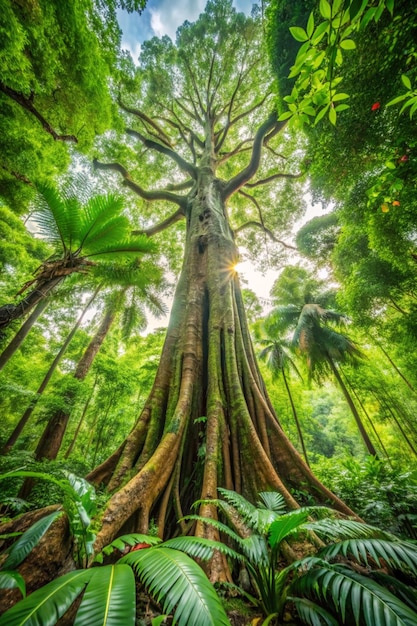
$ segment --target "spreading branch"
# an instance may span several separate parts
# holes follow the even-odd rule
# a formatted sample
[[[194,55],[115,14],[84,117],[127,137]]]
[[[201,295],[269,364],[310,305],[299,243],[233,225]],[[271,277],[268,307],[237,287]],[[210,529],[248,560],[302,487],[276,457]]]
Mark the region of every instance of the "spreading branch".
[[[55,141],[64,141],[78,143],[78,139],[73,135],[62,135],[57,133],[50,124],[35,107],[33,103],[33,96],[28,98],[21,93],[14,90],[6,86],[4,83],[0,82],[0,91],[7,95],[20,105],[22,107],[33,115],[41,124],[45,131],[51,135]]]
[[[176,152],[170,148],[169,148],[143,136],[141,133],[135,130],[127,128],[126,131],[127,134],[140,140],[143,144],[146,147],[156,151],[170,158],[175,161],[180,168],[194,178],[196,177],[196,171],[195,167],[184,159]]]
[[[118,100],[118,104],[124,111],[129,113],[137,117],[142,121],[145,126],[151,126],[156,132],[158,139],[168,147],[171,148],[172,146],[171,142],[169,138],[158,124],[148,116],[138,109],[125,105],[122,101],[119,94]]]
[[[128,171],[120,164],[116,162],[112,163],[102,163],[95,159],[92,162],[95,168],[105,170],[112,170],[121,174],[124,179],[123,184],[131,189],[142,198],[150,202],[163,200],[164,201],[172,202],[180,206],[183,211],[185,207],[186,200],[183,196],[179,196],[171,192],[164,190],[149,191],[144,189],[132,180]]]
[[[144,234],[150,237],[163,231],[170,227],[170,226],[184,218],[184,212],[182,208],[180,208],[172,214],[167,218],[159,223],[147,229],[139,230],[135,230],[130,233],[134,236]]]
[[[279,244],[288,249],[297,250],[297,248],[280,240],[273,234],[271,230],[266,227],[261,222],[253,221],[248,221],[243,224],[234,230],[234,234],[236,235],[243,230],[250,227],[254,227],[259,228],[273,240],[274,242]]]
[[[259,128],[254,139],[251,158],[248,165],[225,185],[223,193],[224,200],[226,200],[236,191],[246,184],[256,173],[258,169],[260,161],[262,147],[265,136],[277,127],[279,131],[285,126],[285,122],[278,122],[274,111],[263,124]]]
[[[280,178],[295,179],[300,178],[303,174],[302,172],[297,174],[281,173],[277,173],[269,176],[265,178],[251,183],[249,182],[245,184],[245,187],[252,188],[266,184],[272,181]]]

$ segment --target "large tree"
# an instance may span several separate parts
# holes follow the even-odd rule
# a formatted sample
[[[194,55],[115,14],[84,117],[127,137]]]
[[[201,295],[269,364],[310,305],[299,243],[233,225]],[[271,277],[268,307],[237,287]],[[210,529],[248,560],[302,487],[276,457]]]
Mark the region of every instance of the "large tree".
[[[283,123],[277,123],[259,20],[236,13],[229,0],[209,1],[205,11],[194,25],[186,22],[178,31],[175,45],[166,37],[145,43],[137,71],[120,93],[119,103],[126,115],[126,133],[129,140],[95,161],[98,170],[114,172],[124,185],[142,199],[143,232],[153,236],[181,221],[185,222],[184,256],[165,342],[153,388],[136,425],[119,449],[88,476],[95,483],[105,482],[113,494],[103,515],[95,547],[99,549],[125,527],[145,532],[153,518],[161,535],[173,533],[178,519],[188,512],[194,500],[215,498],[218,486],[234,489],[253,499],[260,489],[277,489],[292,509],[298,505],[290,490],[300,484],[320,502],[328,501],[345,514],[352,512],[317,480],[286,437],[275,414],[257,366],[246,321],[239,281],[234,266],[239,257],[234,233],[256,228],[260,233],[284,232],[291,219],[288,181],[301,175],[291,157],[294,147]],[[210,576],[215,580],[224,577],[224,563],[214,560]],[[193,530],[199,536],[214,536],[216,531],[200,524]],[[161,222],[149,227],[152,217],[158,215],[158,202],[165,212]],[[215,518],[216,507],[205,504],[200,512]],[[258,249],[264,246],[263,239],[258,239]]]

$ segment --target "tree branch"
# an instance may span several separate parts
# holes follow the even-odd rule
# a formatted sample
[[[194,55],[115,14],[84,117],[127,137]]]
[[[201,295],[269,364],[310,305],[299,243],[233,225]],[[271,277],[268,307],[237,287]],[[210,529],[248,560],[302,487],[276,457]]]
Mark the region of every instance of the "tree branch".
[[[169,138],[161,128],[148,116],[138,109],[125,105],[121,100],[120,94],[118,98],[118,103],[121,108],[125,111],[134,115],[140,119],[145,125],[147,124],[151,126],[155,130],[160,141],[170,148],[173,147]]]
[[[277,173],[265,178],[252,183],[246,182],[245,187],[249,188],[253,188],[270,182],[273,180],[281,178],[296,179],[301,177],[305,173],[301,172],[302,173],[295,174]]]
[[[150,237],[158,233],[163,231],[178,221],[184,218],[184,212],[182,208],[180,208],[167,218],[159,223],[147,229],[139,230],[135,230],[130,233],[133,235],[137,235],[144,234]]]
[[[45,118],[38,111],[33,104],[32,97],[28,98],[22,94],[6,86],[4,83],[0,82],[0,90],[11,98],[23,108],[32,114],[41,124],[45,131],[51,135],[56,141],[65,141],[78,143],[78,139],[73,135],[61,135],[56,132]]]
[[[259,166],[262,147],[265,136],[276,128],[277,126],[279,131],[285,126],[285,122],[278,122],[274,111],[263,124],[259,128],[254,139],[251,158],[248,166],[241,171],[226,184],[224,188],[223,195],[224,200],[226,200],[236,191],[248,182],[256,173]]]
[[[186,201],[185,197],[174,194],[168,191],[161,190],[155,191],[148,191],[139,186],[138,184],[131,180],[131,177],[128,171],[120,164],[116,162],[112,163],[102,163],[95,159],[94,158],[93,162],[94,168],[105,170],[112,170],[120,173],[124,179],[123,184],[131,189],[142,198],[148,201],[155,201],[162,200],[175,203],[184,210]]]
[[[156,151],[164,155],[169,157],[176,162],[179,167],[184,171],[194,178],[196,178],[196,170],[194,166],[183,159],[180,155],[170,148],[160,144],[150,139],[148,139],[139,132],[135,130],[127,128],[126,131],[127,134],[136,138],[140,140],[146,147]]]
[[[255,221],[248,221],[240,226],[233,231],[235,235],[246,228],[251,227],[255,227],[259,228],[269,236],[274,242],[278,243],[284,247],[288,249],[297,250],[297,248],[280,240],[266,227],[262,223]]]

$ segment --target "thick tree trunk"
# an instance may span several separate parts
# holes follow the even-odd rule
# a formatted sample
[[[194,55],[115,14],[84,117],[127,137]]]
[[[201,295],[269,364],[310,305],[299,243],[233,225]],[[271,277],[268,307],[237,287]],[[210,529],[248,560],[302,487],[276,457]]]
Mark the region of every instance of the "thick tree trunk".
[[[49,421],[41,437],[35,452],[36,459],[40,460],[45,458],[50,460],[56,458],[61,447],[64,436],[70,415],[70,409],[63,409],[56,412]],[[115,311],[112,309],[107,311],[96,333],[89,344],[78,364],[74,374],[74,378],[81,381],[86,377],[101,346],[110,329],[116,315]],[[66,399],[66,403],[69,407],[74,400],[74,392],[68,392]]]
[[[31,329],[43,312],[48,303],[48,299],[46,298],[38,302],[35,308],[21,327],[16,333],[13,338],[0,355],[0,371],[5,366],[8,361],[14,354],[21,345]]]
[[[365,446],[369,454],[373,456],[378,457],[377,453],[370,439],[353,401],[335,364],[329,356],[328,360],[334,375],[342,391],[357,425],[361,436]]]
[[[198,181],[190,194],[186,213],[187,227],[184,263],[176,292],[166,339],[154,385],[137,424],[117,453],[91,474],[90,479],[109,481],[109,490],[114,492],[104,513],[96,544],[97,551],[112,540],[122,529],[146,532],[151,518],[157,521],[160,536],[177,532],[177,520],[189,512],[194,500],[217,498],[217,488],[221,486],[235,490],[253,499],[258,491],[272,489],[281,492],[290,508],[299,506],[289,491],[301,483],[320,502],[330,502],[342,512],[352,516],[352,511],[317,480],[285,435],[274,413],[257,366],[245,316],[238,278],[232,267],[238,257],[223,201],[222,184],[208,168],[202,168]],[[219,558],[209,573],[212,579],[221,579],[224,575],[223,564]],[[210,528],[197,525],[195,534],[213,537],[217,534]],[[216,517],[216,508],[204,504],[199,511],[204,515]]]
[[[16,442],[17,440],[31,416],[40,398],[47,386],[51,378],[76,332],[82,323],[83,319],[99,290],[98,288],[83,310],[72,330],[68,335],[64,343],[55,357],[48,370],[37,391],[34,399],[24,413],[1,451],[2,454],[7,454]],[[41,302],[39,303],[45,306],[47,302]]]

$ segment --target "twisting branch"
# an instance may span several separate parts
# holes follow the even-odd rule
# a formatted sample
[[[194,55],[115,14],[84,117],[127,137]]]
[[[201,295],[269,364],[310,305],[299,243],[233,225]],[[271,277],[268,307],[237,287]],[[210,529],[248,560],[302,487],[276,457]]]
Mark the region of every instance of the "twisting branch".
[[[269,176],[265,178],[252,183],[246,182],[245,187],[249,188],[253,188],[262,185],[266,184],[272,181],[280,178],[295,179],[299,178],[303,176],[303,172],[297,174],[281,173],[277,173]]]
[[[4,83],[0,82],[0,90],[11,98],[23,108],[32,114],[41,124],[45,131],[51,135],[55,141],[64,141],[78,143],[78,139],[73,135],[62,135],[57,133],[50,124],[33,105],[33,95],[28,98],[21,93],[14,90],[6,86]]]
[[[170,158],[175,161],[180,168],[194,178],[196,177],[196,171],[195,167],[184,159],[176,152],[170,148],[157,142],[147,138],[137,131],[132,129],[127,128],[125,131],[127,134],[140,140],[146,147],[156,151]]]
[[[2,169],[15,178],[20,181],[28,185],[33,185],[33,183],[26,177],[22,174],[18,172],[8,170],[4,165],[1,165]]]
[[[260,161],[261,151],[264,139],[267,134],[274,130],[277,125],[279,131],[285,126],[285,122],[278,122],[274,111],[263,124],[259,128],[254,139],[251,158],[249,164],[226,184],[224,188],[223,195],[224,200],[226,200],[236,191],[248,182],[256,173],[258,169]]]
[[[161,200],[172,202],[180,206],[183,211],[185,208],[186,198],[175,194],[165,190],[148,191],[144,189],[132,180],[128,171],[120,164],[116,162],[112,163],[102,163],[95,159],[94,158],[93,162],[94,168],[105,170],[112,170],[120,173],[124,179],[123,184],[131,189],[142,198],[151,202]]]
[[[145,125],[150,125],[156,132],[157,136],[160,141],[170,148],[173,147],[169,138],[158,124],[148,116],[138,109],[125,105],[121,100],[120,94],[118,97],[118,103],[121,108],[125,111],[134,115],[140,119]]]
[[[234,156],[251,150],[251,146],[243,147],[245,143],[252,143],[254,138],[250,138],[242,141],[231,151],[227,153],[222,153],[218,156],[221,157],[217,159],[217,165],[221,165]]]
[[[240,226],[233,231],[235,235],[237,234],[246,228],[251,227],[256,227],[262,229],[264,233],[266,233],[274,242],[278,243],[284,247],[288,249],[297,250],[297,248],[293,246],[282,241],[275,237],[271,230],[266,227],[261,223],[256,221],[248,221]]]
[[[135,230],[130,233],[134,236],[137,235],[144,234],[150,237],[158,233],[163,231],[178,221],[184,218],[184,209],[180,208],[167,218],[159,223],[147,229],[139,230]]]

